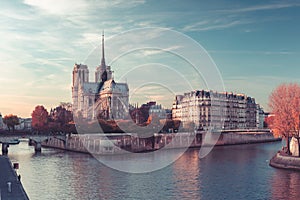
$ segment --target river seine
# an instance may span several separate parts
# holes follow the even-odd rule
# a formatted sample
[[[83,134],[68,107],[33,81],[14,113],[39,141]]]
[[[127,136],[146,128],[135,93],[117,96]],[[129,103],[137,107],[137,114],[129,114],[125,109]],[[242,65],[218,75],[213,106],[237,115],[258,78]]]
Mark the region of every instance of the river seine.
[[[209,155],[202,159],[198,157],[199,149],[190,149],[174,163],[158,171],[141,174],[134,174],[117,171],[102,164],[90,155],[47,148],[43,148],[41,154],[35,154],[33,147],[29,146],[27,142],[23,141],[18,145],[10,145],[9,150],[9,156],[13,162],[18,162],[20,166],[18,172],[21,176],[21,181],[30,199],[34,200],[43,199],[75,199],[86,200],[95,199],[124,200],[145,199],[149,200],[168,199],[196,199],[212,200],[221,199],[279,199],[300,199],[300,172],[291,171],[272,168],[268,164],[271,158],[281,146],[280,142],[260,144],[215,147]]]

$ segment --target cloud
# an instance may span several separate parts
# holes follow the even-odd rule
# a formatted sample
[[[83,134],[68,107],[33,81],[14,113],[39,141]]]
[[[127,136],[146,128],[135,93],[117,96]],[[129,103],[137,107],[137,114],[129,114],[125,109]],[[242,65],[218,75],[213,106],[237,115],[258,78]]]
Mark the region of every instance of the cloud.
[[[30,14],[30,12],[25,12],[21,10],[20,11],[19,9],[17,13],[16,10],[14,10],[2,9],[0,13],[0,16],[7,18],[13,19],[16,20],[27,21],[32,20],[34,19],[34,15]]]
[[[131,8],[144,3],[146,2],[143,0],[116,0],[112,1],[108,0],[95,1],[79,0],[67,0],[55,1],[55,3],[51,0],[24,0],[24,4],[31,6],[46,12],[50,14],[57,15],[72,15],[76,14],[76,15],[89,12],[93,9],[99,9],[104,10],[108,8],[116,8],[114,7],[123,8]]]
[[[60,97],[65,101],[71,101],[71,73],[74,62],[83,62],[90,52],[101,44],[101,31],[105,29],[106,40],[110,36],[135,28],[163,26],[174,26],[174,29],[186,31],[201,31],[220,30],[238,27],[245,24],[242,28],[248,30],[252,30],[248,24],[263,23],[268,16],[270,21],[274,21],[294,16],[290,15],[276,16],[270,15],[258,20],[255,11],[273,10],[299,6],[300,3],[283,2],[267,5],[255,5],[247,7],[241,7],[225,10],[217,4],[217,10],[202,12],[207,6],[203,5],[203,10],[196,8],[186,12],[181,9],[173,10],[171,5],[158,4],[149,2],[140,9],[135,7],[145,4],[145,0],[117,0],[113,1],[105,0],[63,0],[59,1],[49,0],[22,0],[23,4],[12,1],[1,6],[0,21],[1,28],[0,35],[2,39],[0,45],[0,65],[5,66],[1,70],[0,85],[6,86],[0,89],[0,93],[5,95],[18,94],[20,98],[10,97],[1,101],[1,105],[8,105],[12,100],[16,101],[14,106],[23,101],[24,96],[29,108],[31,112],[36,103],[49,104],[61,101]],[[158,50],[149,49],[128,55],[129,59],[125,56],[113,65],[113,69],[116,69],[116,78],[135,66],[135,62],[141,60],[141,64],[157,59],[165,58],[169,55],[159,56],[153,56],[166,51],[179,50],[183,49],[171,37],[170,45]],[[146,29],[138,34],[125,36],[113,44],[106,43],[106,55],[107,63],[112,62],[117,52],[123,52],[145,42],[143,40],[155,41],[162,35],[161,31],[148,33]],[[210,53],[283,55],[298,54],[297,49],[284,47],[275,51],[230,51],[210,51]],[[177,63],[177,59],[172,59],[170,63],[166,59],[160,62],[178,67],[179,73],[181,69],[189,75],[187,79],[199,82],[192,77],[194,71],[179,66],[187,63],[181,62]],[[252,80],[241,82],[232,82],[233,87],[247,87]],[[160,77],[165,80],[173,77],[168,73],[164,73],[160,71],[160,75],[154,74],[153,77]],[[182,91],[188,90],[173,80],[176,89]],[[92,78],[96,65],[89,65]],[[96,50],[96,60],[98,65],[100,52]],[[17,108],[21,111],[13,110],[21,113],[22,107]],[[37,98],[33,101],[39,95],[44,99]],[[28,99],[26,96],[34,96]],[[135,59],[135,55],[140,56]]]
[[[234,13],[251,12],[259,11],[272,10],[287,8],[294,7],[299,7],[300,5],[300,3],[298,2],[286,2],[284,3],[269,4],[263,5],[258,5],[247,7],[235,9],[225,10],[218,10],[221,12]]]
[[[112,1],[108,0],[109,1],[106,1],[107,8],[108,6],[112,7],[129,8],[131,8],[137,6],[141,4],[143,4],[147,1],[143,0],[116,0]]]
[[[208,53],[217,54],[252,54],[263,55],[261,54],[268,55],[289,55],[300,54],[300,52],[286,51],[253,51],[241,50],[235,51],[237,50],[222,50],[224,51],[216,50],[208,50],[207,49]]]
[[[235,21],[222,22],[210,23],[206,23],[196,22],[198,23],[188,25],[183,28],[183,31],[202,31],[217,30],[229,28],[239,25],[243,24],[247,24],[251,22],[249,21],[233,20]]]
[[[176,50],[182,47],[178,45],[174,45],[176,46],[172,46],[168,48],[160,49],[145,49],[141,50],[143,55],[143,56],[147,56],[161,54],[171,52],[171,54],[173,50]]]
[[[67,0],[55,1],[55,3],[54,4],[53,0],[24,0],[24,4],[37,8],[50,14],[59,15],[65,15],[72,14],[78,12],[85,11],[88,7],[88,2],[84,0]]]
[[[241,25],[266,22],[273,21],[284,20],[288,20],[287,16],[275,17],[277,16],[265,17],[258,20],[255,16],[248,14],[251,12],[282,9],[287,8],[298,7],[300,6],[300,2],[287,2],[283,3],[269,4],[261,5],[257,5],[232,9],[217,10],[209,12],[207,15],[202,16],[200,21],[192,22],[183,26],[182,31],[202,31],[221,30],[234,27]],[[248,29],[244,32],[249,32],[252,31]]]

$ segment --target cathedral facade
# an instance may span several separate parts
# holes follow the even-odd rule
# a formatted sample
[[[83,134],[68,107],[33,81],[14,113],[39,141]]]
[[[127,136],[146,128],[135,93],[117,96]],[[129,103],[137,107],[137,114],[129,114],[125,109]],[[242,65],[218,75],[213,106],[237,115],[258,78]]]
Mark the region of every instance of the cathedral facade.
[[[91,120],[99,118],[108,120],[121,119],[125,119],[128,115],[129,93],[129,89],[127,83],[116,83],[113,77],[113,72],[110,66],[106,65],[105,61],[104,48],[104,35],[102,35],[102,56],[101,60],[100,65],[96,67],[95,76],[95,82],[89,82],[89,70],[87,65],[79,64],[75,64],[73,71],[72,91],[73,111],[75,115],[79,115],[80,112],[84,119],[85,118]]]

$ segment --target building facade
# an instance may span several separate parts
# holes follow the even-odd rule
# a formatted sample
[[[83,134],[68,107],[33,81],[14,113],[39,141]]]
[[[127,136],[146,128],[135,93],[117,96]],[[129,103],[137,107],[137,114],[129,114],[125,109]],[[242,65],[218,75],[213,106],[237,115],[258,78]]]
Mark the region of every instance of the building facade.
[[[115,82],[113,76],[113,72],[110,66],[106,65],[105,61],[104,48],[104,35],[102,35],[102,56],[101,60],[100,65],[96,67],[95,74],[95,82],[89,82],[89,70],[87,65],[79,64],[74,65],[73,73],[72,90],[73,112],[78,115],[80,112],[84,118],[89,119],[103,118],[104,119],[122,119],[128,115],[128,109],[129,89],[127,83],[119,83]]]
[[[32,129],[32,118],[19,118],[19,125],[17,125],[15,126],[15,130],[28,130],[28,131]]]
[[[19,117],[18,120],[19,118],[19,124],[17,125],[15,125],[15,130],[23,130],[30,131],[32,128],[31,123],[32,125],[32,118],[23,118]],[[6,124],[4,124],[2,115],[1,114],[0,112],[0,130],[8,130],[8,128]]]
[[[256,119],[257,124],[257,128],[261,129],[265,128],[265,122],[266,114],[263,109],[258,103],[257,105],[257,113],[259,114],[256,114],[257,120]]]
[[[256,104],[255,99],[242,94],[238,94],[223,92],[225,93],[201,90],[196,90],[180,95],[176,95],[172,108],[172,119],[181,121],[183,126],[183,127],[187,127],[193,124],[197,129],[206,130],[211,128],[220,130],[235,129],[249,129],[261,127],[261,117],[258,116],[263,113],[262,109]]]

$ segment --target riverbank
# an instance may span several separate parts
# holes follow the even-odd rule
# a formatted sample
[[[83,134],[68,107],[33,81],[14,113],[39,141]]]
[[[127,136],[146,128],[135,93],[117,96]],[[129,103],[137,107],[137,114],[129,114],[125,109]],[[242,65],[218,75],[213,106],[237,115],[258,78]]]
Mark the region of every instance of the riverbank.
[[[285,169],[300,170],[300,157],[297,157],[286,155],[280,152],[278,152],[270,161],[270,166],[277,168]]]
[[[49,147],[84,153],[99,154],[119,154],[131,152],[138,153],[140,152],[153,151],[164,148],[164,149],[187,148],[199,148],[205,145],[212,146],[210,145],[216,146],[235,145],[242,144],[259,143],[279,141],[280,139],[276,138],[268,131],[251,131],[250,130],[237,132],[235,131],[210,134],[204,132],[192,133],[185,132],[183,133],[159,134],[154,134],[154,136],[146,138],[140,138],[133,134],[93,134],[71,135],[64,141],[54,138],[52,138],[42,144],[45,147]],[[211,144],[204,139],[209,136],[211,141],[216,141]]]
[[[15,171],[12,166],[11,162],[7,156],[0,156],[0,199],[7,200],[17,200],[15,199],[22,200],[29,200],[29,199]]]

